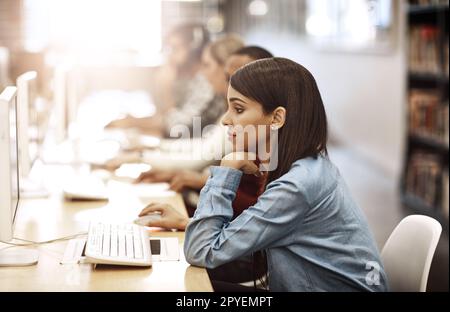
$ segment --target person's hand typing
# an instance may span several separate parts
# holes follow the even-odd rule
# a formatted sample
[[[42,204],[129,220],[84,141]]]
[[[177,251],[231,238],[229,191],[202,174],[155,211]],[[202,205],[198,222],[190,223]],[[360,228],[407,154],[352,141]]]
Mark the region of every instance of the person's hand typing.
[[[146,226],[153,227],[160,227],[169,229],[173,229],[184,230],[189,222],[189,218],[184,216],[176,210],[173,206],[166,204],[155,203],[151,203],[145,208],[140,212],[139,217],[154,213],[160,213],[161,218],[156,218],[151,220]]]
[[[155,169],[151,169],[151,170],[144,172],[137,178],[135,182],[138,183],[154,183],[169,182],[173,179],[176,174],[174,171],[170,170]]]

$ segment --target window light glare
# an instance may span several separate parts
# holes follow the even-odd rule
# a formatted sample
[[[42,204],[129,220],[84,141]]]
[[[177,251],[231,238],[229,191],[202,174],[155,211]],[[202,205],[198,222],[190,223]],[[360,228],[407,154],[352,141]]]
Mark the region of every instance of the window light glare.
[[[266,2],[262,0],[253,0],[249,5],[248,10],[250,15],[255,16],[263,16],[267,14],[268,12],[268,6]]]

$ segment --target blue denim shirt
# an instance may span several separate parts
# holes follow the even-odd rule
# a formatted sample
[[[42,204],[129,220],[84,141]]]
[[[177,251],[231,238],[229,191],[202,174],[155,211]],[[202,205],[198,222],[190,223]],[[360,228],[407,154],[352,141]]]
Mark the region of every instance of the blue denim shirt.
[[[288,173],[267,185],[265,192],[260,196],[256,204],[246,210],[235,220],[231,221],[233,215],[232,204],[242,175],[241,171],[223,167],[212,167],[210,177],[201,192],[198,207],[192,220],[186,229],[184,251],[188,262],[197,266],[213,268],[260,250],[266,250],[268,263],[269,289],[273,291],[388,291],[388,283],[376,245],[364,216],[353,200],[351,195],[337,168],[325,157],[300,159],[294,163]]]

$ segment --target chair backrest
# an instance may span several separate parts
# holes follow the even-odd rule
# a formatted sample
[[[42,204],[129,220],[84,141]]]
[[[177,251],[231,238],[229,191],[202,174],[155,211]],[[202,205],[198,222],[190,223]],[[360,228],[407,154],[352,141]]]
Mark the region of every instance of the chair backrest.
[[[381,256],[389,282],[391,290],[397,292],[425,292],[426,290],[428,277],[434,253],[440,237],[442,230],[440,223],[434,219],[426,216],[418,215],[412,215],[403,219],[394,230],[387,241],[382,251]]]

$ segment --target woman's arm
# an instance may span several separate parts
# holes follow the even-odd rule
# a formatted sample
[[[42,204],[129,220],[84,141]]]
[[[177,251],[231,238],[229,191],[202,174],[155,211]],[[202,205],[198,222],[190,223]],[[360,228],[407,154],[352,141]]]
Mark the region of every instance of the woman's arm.
[[[163,116],[157,115],[145,117],[136,117],[128,116],[122,119],[115,120],[106,125],[106,128],[119,128],[128,129],[133,128],[138,129],[142,132],[146,134],[151,135],[158,137],[162,136],[163,132]]]
[[[233,214],[232,205],[242,175],[241,171],[232,168],[222,167],[212,167],[210,178],[201,192],[199,204],[192,220],[187,227],[184,248],[187,261],[192,264],[209,268],[213,268],[256,251],[275,246],[280,246],[286,243],[284,239],[299,224],[303,214],[308,206],[301,186],[295,180],[291,174],[271,183],[255,205],[244,211],[241,215],[231,222]]]

